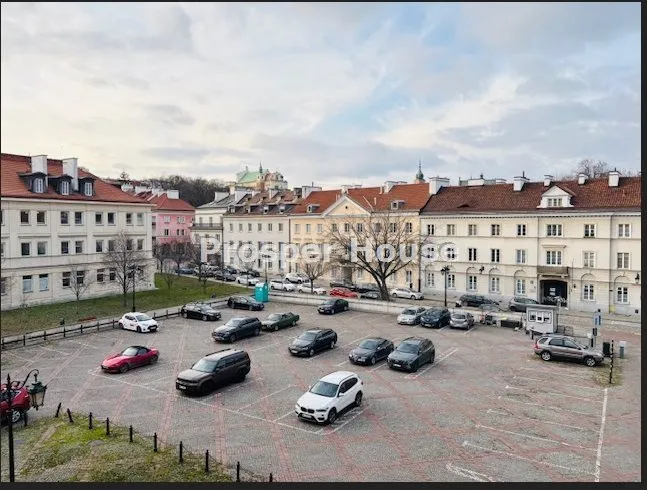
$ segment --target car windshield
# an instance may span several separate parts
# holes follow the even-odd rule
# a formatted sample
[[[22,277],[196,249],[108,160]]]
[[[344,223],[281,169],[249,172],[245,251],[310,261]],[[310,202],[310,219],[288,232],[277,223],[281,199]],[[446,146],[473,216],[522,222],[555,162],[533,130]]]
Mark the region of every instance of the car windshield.
[[[335,397],[338,389],[338,385],[331,383],[322,381],[318,381],[310,390],[311,393],[327,397]]]
[[[418,312],[416,310],[411,308],[406,308],[408,309],[403,310],[402,314],[405,315],[414,315]]]
[[[438,310],[427,310],[429,311],[425,312],[426,316],[434,318],[439,317],[441,312]]]
[[[410,293],[412,291],[408,289],[401,289],[398,291],[406,293]]]
[[[331,306],[335,304],[335,300],[327,300],[322,304],[325,305]]]
[[[455,319],[465,319],[466,317],[466,315],[464,314],[454,314],[451,316]]]
[[[271,314],[270,316],[269,314],[268,320],[273,321],[279,320],[281,317],[281,315],[277,314]]]
[[[316,337],[316,333],[312,332],[305,332],[298,336],[299,341],[300,340],[312,340]]]
[[[191,369],[198,371],[205,372],[213,372],[214,369],[217,363],[217,361],[211,361],[203,359],[201,359],[193,365]]]
[[[136,320],[139,321],[146,321],[151,320],[151,317],[147,315],[143,314],[138,314],[140,315],[135,315]]]
[[[417,344],[410,343],[406,342],[404,342],[400,344],[396,350],[403,353],[412,353],[414,354],[418,352],[418,348]]]
[[[129,357],[134,356],[137,354],[138,350],[138,348],[134,347],[127,347],[121,354],[122,356],[126,356]]]
[[[245,319],[237,318],[231,318],[227,323],[226,321],[225,326],[230,327],[234,327],[240,325],[244,320]]]
[[[377,347],[378,343],[378,341],[373,339],[368,339],[363,341],[359,344],[359,348],[367,349],[369,350],[373,350]]]

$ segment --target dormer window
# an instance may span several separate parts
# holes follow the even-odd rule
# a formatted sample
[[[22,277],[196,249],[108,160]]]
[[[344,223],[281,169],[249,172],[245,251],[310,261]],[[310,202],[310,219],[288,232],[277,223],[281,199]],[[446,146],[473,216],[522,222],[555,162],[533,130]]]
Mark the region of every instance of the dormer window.
[[[283,214],[285,210],[285,206],[284,205],[280,205],[279,207],[279,211],[282,215]]]
[[[38,193],[44,193],[44,179],[39,177],[33,179],[33,192]]]
[[[317,204],[309,204],[307,207],[307,212],[310,213],[311,213],[315,212],[319,205]]]
[[[59,191],[61,195],[69,195],[70,191],[70,182],[63,180],[62,182],[61,180],[59,187]]]
[[[566,208],[573,207],[573,204],[571,200],[573,195],[557,186],[554,186],[542,194],[541,201],[538,208]]]
[[[397,200],[399,201],[392,201],[391,204],[391,209],[394,210],[400,209],[404,203],[404,201]]]
[[[92,196],[93,194],[93,186],[92,182],[85,182],[83,187],[84,195],[87,196]]]
[[[563,201],[562,198],[548,198],[547,201],[547,207],[563,207],[562,204]]]
[[[263,213],[266,214],[269,210],[269,206],[265,205],[264,207],[263,205]]]

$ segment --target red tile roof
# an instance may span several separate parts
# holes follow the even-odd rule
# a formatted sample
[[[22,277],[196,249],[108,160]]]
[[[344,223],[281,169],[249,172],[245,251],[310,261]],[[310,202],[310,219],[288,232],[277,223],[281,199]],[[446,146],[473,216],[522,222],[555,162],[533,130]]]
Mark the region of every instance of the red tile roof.
[[[187,212],[193,212],[196,210],[192,205],[181,199],[171,199],[165,194],[154,196],[149,192],[137,194],[138,196],[143,197],[150,203],[152,203],[156,205],[155,211],[164,211]]]
[[[264,191],[252,196],[248,194],[249,200],[242,199],[235,209],[234,213],[227,213],[227,215],[269,215],[288,214],[297,200],[296,194],[292,191],[284,190],[286,191],[280,191],[270,199],[268,191]],[[285,208],[284,213],[280,213],[279,208],[279,204],[284,204]],[[262,212],[265,205],[269,208],[267,212]],[[246,213],[249,206],[250,212]]]
[[[367,210],[384,211],[391,209],[391,201],[404,201],[398,211],[420,211],[426,204],[430,196],[428,183],[420,183],[418,184],[395,184],[388,192],[384,192],[382,187],[350,188],[347,194],[351,199]],[[294,208],[291,214],[321,214],[343,195],[341,189],[322,191],[314,191],[304,200]],[[308,204],[319,204],[314,213],[307,213]]]
[[[35,193],[30,191],[25,182],[18,174],[31,173],[31,161],[29,156],[18,155],[2,153],[0,157],[0,194],[2,198],[17,198],[46,199],[99,202],[115,202],[139,204],[147,204],[140,198],[122,191],[122,190],[79,167],[78,172],[78,178],[89,177],[94,179],[94,196],[87,196],[81,193],[71,193],[67,195],[58,194],[50,185],[44,193]],[[61,160],[48,159],[47,171],[49,175],[56,176],[63,174],[63,164]]]
[[[607,176],[588,180],[582,186],[575,180],[553,182],[546,188],[541,181],[525,183],[521,191],[513,191],[513,184],[495,184],[480,186],[458,186],[444,187],[432,197],[424,208],[423,213],[441,213],[505,212],[531,211],[538,212],[555,212],[555,208],[537,209],[541,202],[541,195],[555,185],[572,195],[571,203],[574,207],[557,209],[568,211],[572,210],[615,209],[641,209],[641,177],[621,177],[617,187],[609,187]]]

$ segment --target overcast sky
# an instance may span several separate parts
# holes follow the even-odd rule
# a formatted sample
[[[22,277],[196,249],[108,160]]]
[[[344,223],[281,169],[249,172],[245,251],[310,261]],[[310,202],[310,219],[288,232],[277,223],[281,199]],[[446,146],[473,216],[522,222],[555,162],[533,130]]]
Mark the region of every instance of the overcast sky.
[[[272,4],[2,3],[1,142],[3,153],[46,154],[54,158],[76,157],[96,175],[116,177],[123,169],[136,179],[172,173],[229,179],[246,165],[282,171],[292,187],[313,182],[327,187],[350,183],[378,184],[390,179],[412,181],[420,158],[425,176],[440,175],[452,178],[478,176],[510,178],[523,170],[533,179],[567,170],[584,158],[602,159],[619,168],[640,168],[640,3],[470,4]]]

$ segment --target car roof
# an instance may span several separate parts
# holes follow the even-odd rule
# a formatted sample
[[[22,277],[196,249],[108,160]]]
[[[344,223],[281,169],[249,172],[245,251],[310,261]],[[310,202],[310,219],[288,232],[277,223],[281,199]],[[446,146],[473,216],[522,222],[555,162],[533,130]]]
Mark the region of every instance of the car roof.
[[[414,336],[403,339],[402,339],[401,343],[405,342],[410,343],[419,343],[428,339],[421,337]]]
[[[382,337],[376,336],[374,337],[368,337],[362,340],[365,341],[370,340],[381,341],[388,340]]]
[[[336,371],[325,376],[320,379],[320,381],[338,384],[344,380],[352,376],[357,377],[359,376],[355,373],[347,371]]]
[[[152,347],[148,347],[139,345],[132,345],[127,347],[123,350],[130,348],[137,348],[137,349],[141,348],[152,349]]]
[[[211,353],[207,354],[202,358],[212,360],[217,360],[232,354],[245,353],[245,351],[241,349],[229,348],[225,349]]]
[[[324,332],[331,331],[331,329],[324,328],[321,328],[317,329],[309,329],[303,332],[304,333],[308,333],[306,332],[313,333],[319,333]]]

